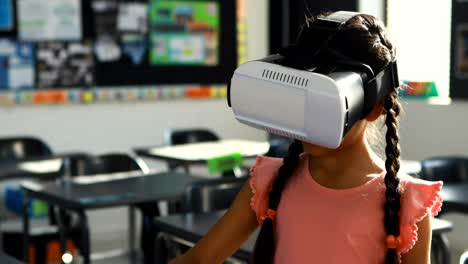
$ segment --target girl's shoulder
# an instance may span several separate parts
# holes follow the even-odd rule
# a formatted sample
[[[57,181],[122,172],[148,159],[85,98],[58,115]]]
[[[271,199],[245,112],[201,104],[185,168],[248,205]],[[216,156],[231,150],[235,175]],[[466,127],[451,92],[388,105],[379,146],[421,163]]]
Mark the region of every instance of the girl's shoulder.
[[[401,198],[400,221],[400,233],[401,245],[398,251],[401,253],[406,253],[414,246],[417,240],[417,223],[421,221],[428,216],[436,216],[441,211],[442,205],[441,189],[443,185],[443,181],[428,181],[420,179],[404,174],[399,175],[400,182]]]

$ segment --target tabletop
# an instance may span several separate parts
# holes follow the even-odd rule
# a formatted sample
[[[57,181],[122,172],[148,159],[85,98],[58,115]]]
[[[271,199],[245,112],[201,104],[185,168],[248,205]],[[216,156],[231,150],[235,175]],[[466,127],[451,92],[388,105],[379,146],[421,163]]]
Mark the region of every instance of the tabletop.
[[[202,238],[215,223],[224,215],[225,211],[224,210],[212,213],[192,214],[193,213],[185,214],[178,214],[155,218],[155,223],[161,230],[161,231],[192,242],[195,242]],[[248,260],[254,247],[256,239],[260,230],[256,229],[252,235],[244,243],[233,255],[233,256],[242,260]]]
[[[167,200],[180,199],[184,192],[186,185],[193,181],[200,180],[198,177],[182,173],[168,172],[145,174],[137,172],[131,172],[107,175],[97,175],[97,180],[91,175],[87,177],[92,180],[85,181],[84,177],[76,179],[70,182],[57,181],[41,183],[33,181],[23,181],[21,184],[22,188],[32,197],[37,198],[49,203],[56,204],[62,207],[80,209],[88,209],[108,207],[160,200]],[[112,180],[104,180],[105,176]],[[118,179],[112,179],[114,175]]]
[[[225,211],[217,211],[219,212],[196,214],[189,213],[187,214],[182,214],[159,217],[155,218],[155,223],[162,231],[180,238],[193,242],[195,242],[202,238],[215,223],[224,215]],[[253,250],[257,236],[258,236],[259,229],[257,229],[233,256],[243,260],[248,260],[250,255]],[[451,231],[453,226],[451,222],[445,220],[434,218],[432,222],[432,230],[433,234],[437,234]]]
[[[240,153],[245,158],[255,157],[267,153],[269,149],[269,142],[236,139],[228,139],[230,140],[225,140],[197,143],[193,143],[171,146],[164,146],[152,148],[135,150],[139,155],[156,158],[167,160],[172,160],[188,162],[205,162],[210,159],[235,153]]]
[[[68,153],[65,153],[45,156],[43,157],[26,158],[22,159],[0,160],[0,180],[3,180],[19,178],[34,178],[38,180],[47,180],[59,177],[63,175],[62,167],[65,159],[69,158],[84,157],[89,157],[88,153],[76,152],[72,152]]]

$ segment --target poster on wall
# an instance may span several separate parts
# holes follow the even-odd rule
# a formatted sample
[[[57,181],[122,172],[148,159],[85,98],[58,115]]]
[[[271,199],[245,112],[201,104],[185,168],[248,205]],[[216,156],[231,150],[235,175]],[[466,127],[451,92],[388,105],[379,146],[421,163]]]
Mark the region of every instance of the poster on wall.
[[[37,84],[39,88],[53,88],[76,87],[91,87],[94,83],[94,77],[93,73],[94,69],[94,64],[92,48],[90,42],[77,43],[45,42],[39,44],[37,48]]]
[[[464,24],[466,25],[460,25],[458,28],[457,33],[457,37],[456,64],[456,73],[458,78],[464,79],[468,79],[468,24]]]
[[[65,40],[70,41],[77,40],[81,40],[82,36],[81,9],[81,0],[18,0],[18,19],[19,37],[21,40],[34,41],[59,40]]]
[[[0,0],[0,32],[3,31],[9,31],[13,29],[13,18],[14,20],[13,13],[13,5],[12,0]]]
[[[149,17],[150,31],[149,35],[150,41],[150,46],[149,61],[151,65],[162,65],[166,66],[175,65],[213,66],[218,64],[219,50],[218,50],[220,31],[220,23],[219,4],[211,1],[202,2],[151,0],[150,5]]]
[[[117,21],[119,8],[118,2],[114,0],[96,0],[92,2],[95,33],[96,37],[94,50],[96,55],[96,60],[102,62],[113,62],[119,60],[122,52],[118,43]]]
[[[121,2],[113,0],[96,0],[92,2],[92,7],[94,14],[94,20],[96,36],[95,47],[96,59],[100,62],[107,63],[119,61],[122,56],[128,56],[134,65],[138,65],[142,63],[147,47],[147,27],[148,7],[147,3],[137,2]]]
[[[34,47],[32,43],[18,42],[6,39],[0,39],[0,90],[4,91],[8,90],[12,91],[22,89],[29,89],[34,87],[34,69],[35,65],[34,52]]]
[[[145,53],[147,49],[148,15],[148,7],[147,3],[140,3],[135,2],[131,3],[120,3],[117,24],[123,54],[129,57],[133,65],[140,65],[143,61]]]

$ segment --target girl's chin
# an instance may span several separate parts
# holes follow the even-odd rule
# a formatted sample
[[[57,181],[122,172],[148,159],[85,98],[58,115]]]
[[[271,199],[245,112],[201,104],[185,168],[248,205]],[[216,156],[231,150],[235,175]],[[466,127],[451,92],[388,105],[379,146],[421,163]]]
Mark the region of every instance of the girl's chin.
[[[329,148],[325,147],[309,143],[305,143],[305,142],[303,143],[304,151],[305,152],[312,156],[321,156],[336,150]]]

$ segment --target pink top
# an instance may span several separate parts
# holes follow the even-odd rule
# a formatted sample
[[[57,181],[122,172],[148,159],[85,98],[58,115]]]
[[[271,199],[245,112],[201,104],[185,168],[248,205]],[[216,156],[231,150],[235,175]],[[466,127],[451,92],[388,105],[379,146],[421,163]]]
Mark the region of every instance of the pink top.
[[[383,208],[385,187],[384,181],[385,171],[363,185],[353,188],[341,190],[327,188],[317,183],[310,175],[308,164],[308,155],[302,154],[298,169],[288,180],[282,195],[275,220],[276,252],[274,259],[276,264],[291,263],[300,264],[311,263],[311,257],[314,263],[329,263],[368,264],[383,263],[386,254],[385,241],[386,234],[383,226],[384,212]],[[402,190],[400,218],[400,236],[401,242],[398,249],[398,253],[406,253],[414,246],[417,240],[417,222],[422,220],[428,213],[434,217],[441,210],[442,200],[439,193],[442,187],[442,182],[432,182],[416,179],[406,175],[399,175]],[[282,159],[265,157],[258,157],[256,163],[251,170],[250,186],[254,194],[251,201],[251,207],[256,213],[258,221],[262,222],[268,208],[268,193],[279,168],[282,164]]]

